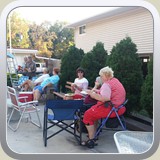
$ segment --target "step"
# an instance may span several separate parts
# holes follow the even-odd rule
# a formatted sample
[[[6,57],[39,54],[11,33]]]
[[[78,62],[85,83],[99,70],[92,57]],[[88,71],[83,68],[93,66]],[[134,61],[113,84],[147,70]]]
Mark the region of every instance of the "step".
[[[148,125],[135,120],[130,118],[125,118],[126,120],[127,129],[129,130],[138,131],[142,131],[153,132],[153,126],[152,125]]]

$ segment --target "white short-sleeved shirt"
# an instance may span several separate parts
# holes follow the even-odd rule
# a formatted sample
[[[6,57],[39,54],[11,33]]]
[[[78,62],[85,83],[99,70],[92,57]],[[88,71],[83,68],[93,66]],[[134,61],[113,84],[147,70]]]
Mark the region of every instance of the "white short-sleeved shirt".
[[[34,82],[35,84],[40,83],[46,78],[50,77],[49,74],[43,74],[43,75],[37,78]]]
[[[86,90],[88,88],[88,84],[89,84],[87,79],[85,78],[81,78],[83,79],[76,78],[74,82],[77,86],[83,90]],[[75,91],[76,94],[78,94],[82,91],[79,91],[77,88]]]

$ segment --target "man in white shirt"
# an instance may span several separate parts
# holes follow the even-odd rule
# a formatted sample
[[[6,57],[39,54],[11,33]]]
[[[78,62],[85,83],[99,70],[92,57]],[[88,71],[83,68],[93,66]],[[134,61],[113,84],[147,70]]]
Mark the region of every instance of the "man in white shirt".
[[[24,87],[24,91],[28,91],[30,88],[32,90],[34,87],[35,86],[41,83],[42,81],[43,83],[43,80],[49,77],[50,77],[48,73],[48,69],[46,68],[44,68],[43,73],[40,77],[38,77],[35,81],[27,80],[22,84],[19,86],[18,85],[19,90],[20,88]]]

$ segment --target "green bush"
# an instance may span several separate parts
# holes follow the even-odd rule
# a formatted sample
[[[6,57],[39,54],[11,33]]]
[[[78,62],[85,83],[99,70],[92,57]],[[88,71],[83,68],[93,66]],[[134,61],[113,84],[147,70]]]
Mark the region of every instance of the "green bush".
[[[85,77],[88,79],[89,83],[90,86],[94,86],[94,83],[96,78],[99,74],[99,70],[104,67],[105,67],[107,57],[107,53],[104,48],[104,44],[100,42],[97,42],[96,44],[91,51],[86,54],[85,55],[82,60],[81,65],[84,69],[85,69],[86,73]]]
[[[148,75],[147,75],[142,87],[141,96],[140,103],[143,109],[147,111],[151,119],[152,117],[153,119],[153,60],[152,58],[148,64]]]
[[[80,65],[82,59],[84,55],[84,51],[81,49],[76,48],[75,46],[71,46],[67,52],[63,55],[61,63],[61,70],[60,83],[62,88],[61,88],[64,93],[66,89],[65,88],[66,81],[70,81],[73,82],[76,77],[76,69],[81,66]]]
[[[13,87],[12,86],[10,78],[10,73],[7,73],[7,86]],[[16,74],[11,74],[12,78],[16,78]]]
[[[140,100],[140,95],[141,87],[143,82],[143,78],[141,66],[142,66],[140,58],[138,56],[137,51],[136,44],[133,43],[130,37],[126,37],[126,38],[122,40],[114,46],[113,47],[111,51],[111,55],[107,58],[107,65],[111,67],[112,68],[114,72],[114,76],[120,80],[124,86],[126,91],[127,97],[129,100],[127,105],[128,105],[127,111],[130,112],[133,110],[140,110],[141,108],[139,104]]]

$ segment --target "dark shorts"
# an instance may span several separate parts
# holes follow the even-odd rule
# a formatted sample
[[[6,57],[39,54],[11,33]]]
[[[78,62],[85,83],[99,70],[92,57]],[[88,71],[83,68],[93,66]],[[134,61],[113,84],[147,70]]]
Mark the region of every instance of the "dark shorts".
[[[42,95],[43,91],[43,89],[42,91],[43,87],[39,85],[37,86],[36,87],[35,85],[34,90],[39,90],[39,91]]]

